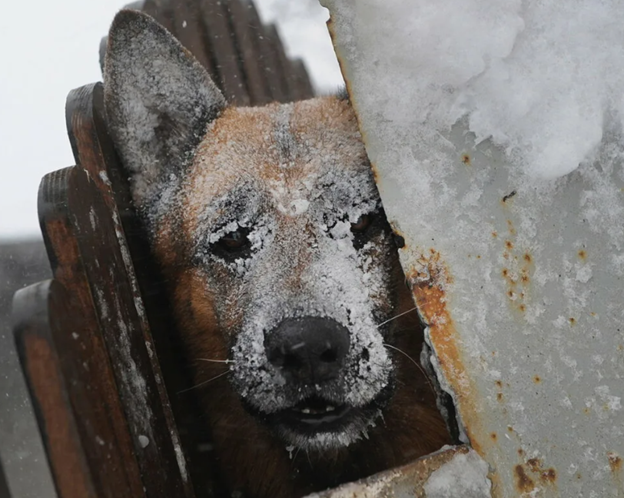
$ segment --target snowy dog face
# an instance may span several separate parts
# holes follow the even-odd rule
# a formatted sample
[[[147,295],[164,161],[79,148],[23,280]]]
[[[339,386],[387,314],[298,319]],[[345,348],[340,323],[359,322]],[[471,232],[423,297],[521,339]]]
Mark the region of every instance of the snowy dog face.
[[[269,421],[290,445],[319,448],[344,445],[360,437],[371,423],[389,394],[392,368],[379,325],[388,319],[393,309],[389,281],[393,244],[351,108],[348,104],[332,97],[291,104],[224,111],[200,145],[177,204],[185,210],[183,230],[193,242],[193,270],[204,283],[207,295],[211,296],[219,329],[228,333],[233,385],[252,411]]]
[[[112,137],[132,178],[133,198],[147,219],[155,252],[171,278],[183,335],[193,336],[192,357],[229,361],[231,385],[249,411],[268,424],[289,446],[320,450],[346,446],[362,437],[375,421],[392,393],[393,366],[384,344],[385,323],[395,308],[390,276],[396,257],[392,235],[385,219],[353,112],[348,102],[332,97],[259,108],[226,108],[223,98],[201,67],[161,27],[137,12],[121,11],[111,28],[105,73],[105,103]]]

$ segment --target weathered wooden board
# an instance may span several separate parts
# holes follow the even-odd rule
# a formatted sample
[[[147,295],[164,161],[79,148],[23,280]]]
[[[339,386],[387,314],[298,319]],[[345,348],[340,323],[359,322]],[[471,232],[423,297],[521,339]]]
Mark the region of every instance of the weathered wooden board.
[[[16,334],[25,371],[38,414],[59,496],[162,497],[190,497],[194,495],[159,365],[121,218],[130,226],[129,197],[121,186],[113,192],[111,178],[118,180],[123,176],[105,127],[101,84],[80,88],[69,95],[67,107],[68,130],[77,165],[47,175],[41,183],[39,202],[40,221],[54,277],[51,287],[41,284],[18,293],[15,298]]]

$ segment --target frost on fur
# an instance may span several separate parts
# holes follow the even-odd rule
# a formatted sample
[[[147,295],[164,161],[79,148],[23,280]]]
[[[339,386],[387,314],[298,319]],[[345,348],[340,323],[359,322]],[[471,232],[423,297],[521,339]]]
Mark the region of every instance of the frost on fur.
[[[149,16],[134,10],[122,10],[114,19],[109,35],[105,64],[104,87],[104,99],[110,132],[126,168],[132,173],[132,192],[136,206],[149,213],[157,206],[156,199],[174,188],[180,172],[191,159],[194,149],[205,134],[207,124],[217,117],[225,105],[225,100],[204,69],[176,39]],[[163,183],[169,183],[169,189],[164,189]]]

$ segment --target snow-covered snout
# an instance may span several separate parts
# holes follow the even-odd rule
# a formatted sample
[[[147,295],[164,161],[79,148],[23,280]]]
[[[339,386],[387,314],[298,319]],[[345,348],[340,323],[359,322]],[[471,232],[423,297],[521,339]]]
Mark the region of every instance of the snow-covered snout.
[[[268,183],[260,176],[254,195],[265,190],[266,198],[257,202],[257,213],[232,213],[237,227],[206,247],[200,245],[200,259],[207,275],[220,275],[220,281],[210,282],[216,286],[228,285],[221,308],[231,333],[232,382],[249,409],[270,424],[275,431],[291,445],[318,449],[348,444],[360,438],[377,416],[391,392],[392,366],[379,325],[388,319],[393,307],[388,282],[391,260],[387,255],[393,250],[391,235],[383,215],[365,156],[360,152],[353,167],[341,172],[332,165],[351,159],[331,152],[332,143],[327,150],[310,151],[316,158],[304,154],[301,166],[285,157],[275,159],[284,171],[274,171]],[[278,111],[276,124],[284,134],[284,121],[292,118],[293,109],[285,107]],[[291,157],[299,139],[293,135],[288,137]],[[236,248],[222,249],[231,240],[237,240]],[[255,202],[246,199],[243,204],[253,209]]]

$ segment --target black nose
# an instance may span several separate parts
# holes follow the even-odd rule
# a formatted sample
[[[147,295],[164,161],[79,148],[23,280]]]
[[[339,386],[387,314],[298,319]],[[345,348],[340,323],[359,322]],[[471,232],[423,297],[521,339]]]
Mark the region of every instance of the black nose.
[[[349,336],[348,329],[332,319],[319,317],[289,318],[283,321],[274,329],[266,334],[264,344],[268,360],[275,366],[281,369],[287,380],[307,384],[317,384],[335,379],[339,376],[345,358],[349,350]]]

